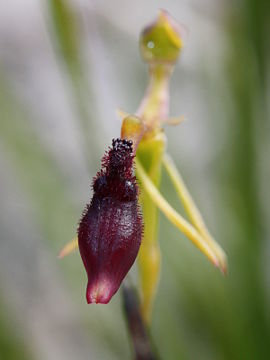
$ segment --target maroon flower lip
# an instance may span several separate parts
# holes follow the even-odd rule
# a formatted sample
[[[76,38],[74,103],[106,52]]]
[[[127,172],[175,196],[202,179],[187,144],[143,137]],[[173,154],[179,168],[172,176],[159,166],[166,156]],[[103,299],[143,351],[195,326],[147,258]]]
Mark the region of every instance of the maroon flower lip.
[[[93,182],[93,187],[94,193],[91,201],[83,213],[78,229],[78,240],[80,253],[88,276],[88,282],[86,296],[88,303],[108,303],[120,286],[124,278],[136,259],[141,242],[143,228],[142,223],[142,216],[138,204],[138,189],[134,175],[133,162],[134,157],[132,149],[132,141],[124,139],[117,139],[112,141],[112,146],[102,159],[102,169],[97,175]]]

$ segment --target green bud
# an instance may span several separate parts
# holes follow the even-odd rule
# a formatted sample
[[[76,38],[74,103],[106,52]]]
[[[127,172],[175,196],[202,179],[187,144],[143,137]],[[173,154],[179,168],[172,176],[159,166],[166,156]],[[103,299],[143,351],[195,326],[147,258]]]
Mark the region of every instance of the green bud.
[[[140,49],[143,60],[148,63],[168,63],[173,64],[177,61],[180,51],[183,46],[183,40],[180,34],[180,27],[172,17],[165,11],[161,10],[159,15],[157,19],[149,26],[144,29],[141,34],[140,39]]]

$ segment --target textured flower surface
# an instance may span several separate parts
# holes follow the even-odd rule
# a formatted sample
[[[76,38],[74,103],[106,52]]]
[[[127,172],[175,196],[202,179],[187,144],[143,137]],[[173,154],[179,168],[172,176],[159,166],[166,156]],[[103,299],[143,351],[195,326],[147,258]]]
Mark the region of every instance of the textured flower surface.
[[[132,141],[117,139],[113,141],[113,147],[105,155],[102,161],[102,169],[97,175],[93,183],[93,189],[94,193],[90,205],[87,205],[79,225],[78,232],[78,240],[80,253],[88,276],[88,282],[86,296],[88,303],[108,303],[117,290],[135,260],[141,243],[142,231],[142,217],[138,205],[138,190],[133,170],[133,158]]]

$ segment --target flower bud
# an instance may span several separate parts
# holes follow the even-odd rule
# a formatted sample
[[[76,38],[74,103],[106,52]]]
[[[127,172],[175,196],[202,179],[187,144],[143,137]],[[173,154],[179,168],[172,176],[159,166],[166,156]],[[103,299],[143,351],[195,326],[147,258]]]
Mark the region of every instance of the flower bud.
[[[132,141],[123,139],[113,140],[113,146],[103,158],[102,163],[102,169],[97,175],[93,182],[93,187],[94,193],[90,205],[87,206],[84,212],[78,228],[78,240],[80,253],[88,276],[88,281],[86,297],[88,303],[108,303],[117,290],[136,258],[141,243],[142,233],[142,217],[138,205],[138,190],[135,177],[133,173],[133,161],[134,157],[132,147]]]
[[[140,39],[140,48],[142,57],[144,61],[151,64],[156,63],[160,63],[164,64],[166,63],[175,64],[178,58],[180,51],[183,46],[183,40],[181,34],[180,35],[181,30],[180,26],[176,22],[165,10],[161,10],[157,20],[153,22],[150,26],[146,27],[141,34]]]

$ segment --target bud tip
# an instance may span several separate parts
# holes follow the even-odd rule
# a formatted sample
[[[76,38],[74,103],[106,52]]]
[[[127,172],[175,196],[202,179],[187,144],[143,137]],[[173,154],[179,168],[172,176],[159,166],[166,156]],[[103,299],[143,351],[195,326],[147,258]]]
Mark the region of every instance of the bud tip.
[[[107,304],[115,293],[114,289],[115,287],[111,280],[104,276],[103,278],[99,278],[94,281],[90,282],[88,282],[86,295],[87,303],[90,304]]]

